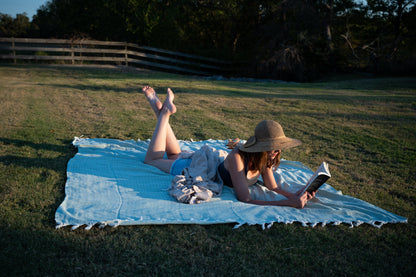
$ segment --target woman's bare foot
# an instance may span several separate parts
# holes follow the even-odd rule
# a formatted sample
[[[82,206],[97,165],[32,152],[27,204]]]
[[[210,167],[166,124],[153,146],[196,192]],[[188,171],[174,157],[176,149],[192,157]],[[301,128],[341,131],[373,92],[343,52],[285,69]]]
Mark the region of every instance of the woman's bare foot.
[[[169,114],[174,114],[176,111],[176,107],[173,102],[174,98],[174,95],[171,89],[169,87],[167,90],[167,96],[163,105],[161,112],[165,112]]]
[[[144,93],[151,106],[157,117],[159,117],[158,116],[163,105],[162,104],[155,91],[152,87],[146,86],[141,90],[144,92]]]

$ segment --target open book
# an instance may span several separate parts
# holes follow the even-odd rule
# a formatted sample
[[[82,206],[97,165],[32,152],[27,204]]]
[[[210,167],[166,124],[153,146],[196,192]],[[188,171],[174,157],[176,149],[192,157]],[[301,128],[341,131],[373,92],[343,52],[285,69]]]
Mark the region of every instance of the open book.
[[[308,181],[302,193],[302,195],[306,191],[310,193],[318,190],[331,176],[327,162],[323,162],[313,175]]]

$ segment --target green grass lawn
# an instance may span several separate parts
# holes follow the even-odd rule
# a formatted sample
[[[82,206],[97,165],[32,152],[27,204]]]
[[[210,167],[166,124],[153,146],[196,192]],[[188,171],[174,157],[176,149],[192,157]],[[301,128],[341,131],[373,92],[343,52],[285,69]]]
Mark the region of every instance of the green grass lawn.
[[[255,276],[413,276],[416,269],[416,78],[348,78],[303,84],[289,83],[251,83],[224,81],[210,81],[199,78],[161,73],[105,69],[0,65],[0,258],[1,276],[81,276],[85,275],[124,276],[150,275]],[[245,138],[251,135],[256,124],[263,119],[272,119],[281,123],[287,136],[303,140],[302,146],[283,152],[284,159],[300,161],[315,170],[324,159],[330,163],[332,177],[328,183],[347,194],[361,199],[409,219],[409,224],[388,224],[379,229],[366,224],[355,228],[344,225],[309,228],[296,224],[274,224],[270,229],[262,230],[261,226],[244,226],[233,230],[234,224],[138,226],[84,230],[80,228],[74,231],[69,228],[55,229],[54,214],[65,194],[66,164],[77,151],[70,145],[74,136],[98,137],[124,139],[148,139],[152,134],[155,118],[141,90],[142,85],[152,85],[164,100],[167,86],[173,89],[178,111],[170,120],[179,139],[212,139]]]

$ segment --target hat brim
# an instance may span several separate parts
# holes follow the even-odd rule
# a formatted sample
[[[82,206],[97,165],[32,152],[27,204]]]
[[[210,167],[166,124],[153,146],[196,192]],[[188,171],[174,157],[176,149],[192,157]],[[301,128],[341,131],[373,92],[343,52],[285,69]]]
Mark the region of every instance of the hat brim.
[[[280,138],[276,140],[268,141],[256,141],[254,145],[246,146],[246,144],[242,145],[239,149],[244,152],[254,153],[255,152],[261,152],[287,149],[298,146],[302,143],[300,140],[295,139],[287,137],[283,137],[285,138]]]

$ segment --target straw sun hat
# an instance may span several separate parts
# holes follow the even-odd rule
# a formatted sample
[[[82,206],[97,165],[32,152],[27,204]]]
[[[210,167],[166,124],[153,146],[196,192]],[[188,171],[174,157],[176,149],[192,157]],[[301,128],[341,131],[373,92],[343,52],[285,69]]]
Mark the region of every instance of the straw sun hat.
[[[274,121],[270,120],[264,120],[257,125],[255,129],[255,135],[250,137],[244,145],[239,148],[241,151],[248,152],[260,152],[286,149],[300,145],[301,141],[292,138],[286,137],[280,124]]]

